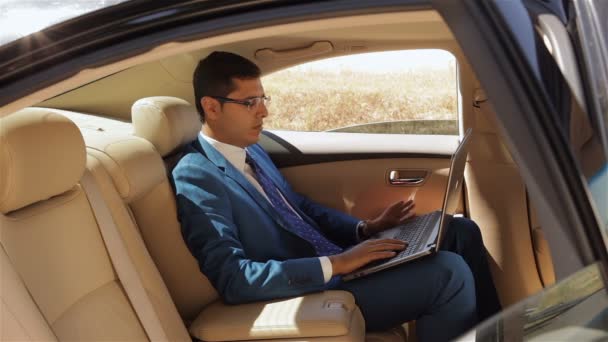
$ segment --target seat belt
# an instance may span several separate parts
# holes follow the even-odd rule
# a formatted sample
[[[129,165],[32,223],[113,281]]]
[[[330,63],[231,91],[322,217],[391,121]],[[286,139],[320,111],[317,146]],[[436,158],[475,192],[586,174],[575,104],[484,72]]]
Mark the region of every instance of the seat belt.
[[[120,281],[148,337],[152,341],[167,341],[169,340],[165,332],[142,283],[141,279],[131,258],[128,253],[126,246],[122,238],[92,174],[87,168],[81,180],[82,185],[90,203],[111,260]]]

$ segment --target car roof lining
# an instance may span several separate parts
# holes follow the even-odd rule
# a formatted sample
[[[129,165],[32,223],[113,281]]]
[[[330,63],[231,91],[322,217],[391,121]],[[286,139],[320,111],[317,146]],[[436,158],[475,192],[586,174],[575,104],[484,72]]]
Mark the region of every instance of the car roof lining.
[[[433,10],[424,10],[349,16],[344,17],[303,21],[285,24],[275,25],[224,34],[186,42],[174,42],[160,45],[144,53],[99,67],[83,70],[62,81],[40,90],[7,105],[0,109],[0,116],[9,114],[24,107],[35,105],[86,112],[129,120],[130,114],[122,104],[120,109],[105,109],[105,101],[111,102],[113,94],[104,93],[105,100],[98,105],[94,104],[101,99],[97,93],[96,99],[84,100],[79,92],[87,93],[86,90],[99,82],[120,80],[120,75],[135,68],[162,70],[177,81],[173,84],[183,92],[188,88],[187,94],[191,93],[190,74],[199,59],[214,50],[224,50],[238,53],[257,62],[264,74],[307,61],[355,53],[413,48],[443,48],[453,53],[457,58],[462,57],[460,50],[447,26],[438,13]],[[330,40],[335,49],[329,54],[302,60],[283,60],[273,63],[255,60],[254,52],[261,48],[286,49],[312,43],[320,40]],[[143,82],[135,80],[129,86],[138,88]],[[144,89],[136,95],[149,96]],[[358,37],[354,41],[351,37]]]

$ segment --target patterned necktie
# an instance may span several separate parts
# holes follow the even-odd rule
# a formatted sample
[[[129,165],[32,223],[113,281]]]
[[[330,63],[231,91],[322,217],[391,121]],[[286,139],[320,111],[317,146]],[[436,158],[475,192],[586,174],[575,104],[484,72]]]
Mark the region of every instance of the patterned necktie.
[[[319,256],[326,256],[341,253],[342,249],[331,242],[318,231],[304,220],[291,209],[287,203],[287,198],[282,195],[277,187],[265,172],[247,152],[246,157],[246,162],[252,169],[256,178],[265,192],[275,209],[287,222],[291,231],[311,243]]]

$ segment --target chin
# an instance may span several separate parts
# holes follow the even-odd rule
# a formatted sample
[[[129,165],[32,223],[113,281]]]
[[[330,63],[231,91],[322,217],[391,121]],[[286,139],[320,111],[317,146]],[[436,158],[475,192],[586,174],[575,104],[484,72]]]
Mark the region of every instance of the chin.
[[[244,140],[238,145],[244,148],[257,143],[259,140],[259,138],[255,137],[257,138],[249,138],[245,140]]]

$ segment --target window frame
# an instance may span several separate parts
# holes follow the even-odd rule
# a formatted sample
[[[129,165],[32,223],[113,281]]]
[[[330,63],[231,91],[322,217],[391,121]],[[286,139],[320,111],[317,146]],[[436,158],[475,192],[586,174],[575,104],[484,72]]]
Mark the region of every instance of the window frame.
[[[443,122],[456,121],[454,133],[430,133],[430,135],[438,135],[457,136],[462,137],[463,127],[463,100],[462,87],[460,77],[461,69],[461,64],[456,54],[443,46],[441,47],[407,48],[378,51],[371,51],[347,54],[336,56],[330,56],[289,66],[285,68],[263,75],[262,83],[266,86],[269,83],[264,78],[283,72],[309,64],[332,59],[355,56],[362,56],[367,54],[382,53],[403,53],[419,51],[430,51],[435,50],[449,55],[451,59],[446,66],[448,71],[452,67],[448,64],[453,61],[454,79],[454,99],[455,101],[454,120],[444,119],[431,119],[428,121],[438,121]],[[389,120],[350,124],[343,126],[334,127],[323,131],[319,130],[300,130],[283,127],[267,127],[271,130],[284,131],[315,132],[337,132],[367,134],[396,134],[417,135],[426,133],[408,132],[369,132],[361,131],[357,128],[364,128],[370,126],[390,125],[394,123],[422,122],[426,119],[414,119],[410,120]],[[277,98],[275,94],[274,99]]]

